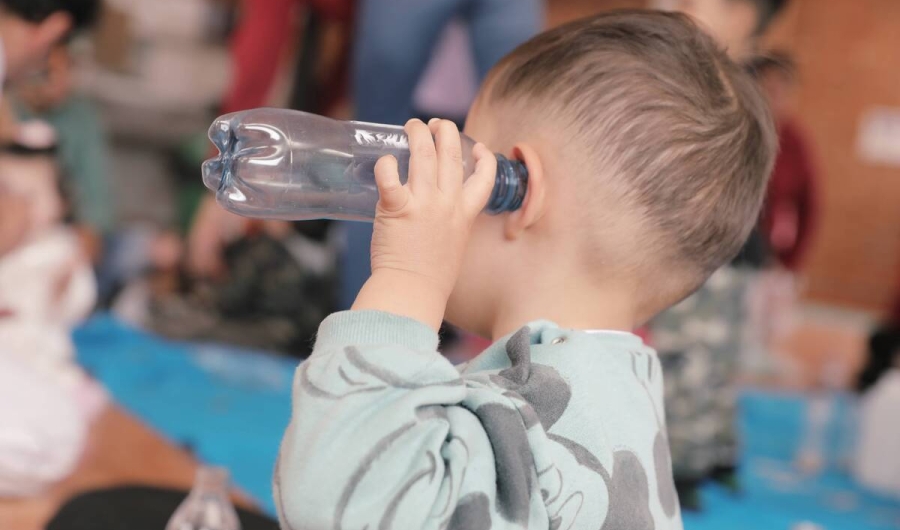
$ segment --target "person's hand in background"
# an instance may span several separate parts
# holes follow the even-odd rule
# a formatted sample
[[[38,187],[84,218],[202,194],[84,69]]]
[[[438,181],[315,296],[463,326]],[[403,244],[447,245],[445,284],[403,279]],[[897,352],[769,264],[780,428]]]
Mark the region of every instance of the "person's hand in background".
[[[213,197],[206,197],[201,204],[188,237],[186,266],[188,273],[198,278],[218,278],[225,274],[224,254],[225,245],[243,234],[250,221],[230,213],[220,207]]]
[[[47,112],[60,106],[71,96],[74,88],[74,83],[72,57],[67,46],[61,44],[52,50],[48,58],[46,70],[37,75],[33,75],[23,79],[14,86],[16,97],[30,109],[35,112]]]

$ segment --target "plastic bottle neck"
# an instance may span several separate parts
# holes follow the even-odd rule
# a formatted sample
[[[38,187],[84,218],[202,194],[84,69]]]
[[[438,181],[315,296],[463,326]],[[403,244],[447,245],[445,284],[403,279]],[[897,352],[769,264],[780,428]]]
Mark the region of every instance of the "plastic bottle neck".
[[[528,172],[526,166],[520,161],[507,159],[504,155],[497,154],[497,173],[494,188],[486,209],[487,212],[493,215],[515,211],[521,207],[526,196],[528,181]]]
[[[209,467],[203,467],[198,470],[194,481],[193,492],[203,495],[222,495],[227,497],[228,493],[229,479],[229,472],[223,468]]]

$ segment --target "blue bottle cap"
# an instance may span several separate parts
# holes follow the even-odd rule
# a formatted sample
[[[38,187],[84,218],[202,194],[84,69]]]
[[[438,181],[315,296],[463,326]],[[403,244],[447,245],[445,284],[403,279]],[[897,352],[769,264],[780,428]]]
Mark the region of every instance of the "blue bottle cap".
[[[486,209],[487,212],[494,215],[519,209],[522,205],[527,192],[528,174],[525,164],[517,160],[509,160],[505,156],[497,154],[497,172],[494,188]]]

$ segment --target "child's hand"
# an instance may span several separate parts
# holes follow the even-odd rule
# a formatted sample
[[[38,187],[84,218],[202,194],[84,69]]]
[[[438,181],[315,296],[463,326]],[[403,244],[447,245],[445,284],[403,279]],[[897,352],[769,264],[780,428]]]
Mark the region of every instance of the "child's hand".
[[[372,245],[372,275],[354,304],[354,309],[376,309],[414,318],[432,326],[436,329],[440,326],[447,301],[455,285],[473,222],[486,205],[494,185],[496,170],[496,158],[483,144],[477,144],[473,151],[477,163],[474,175],[464,183],[461,144],[458,130],[452,122],[433,119],[429,126],[418,120],[411,120],[406,126],[411,154],[408,183],[401,186],[396,159],[390,156],[382,158],[376,166],[375,173],[380,196],[376,215]]]

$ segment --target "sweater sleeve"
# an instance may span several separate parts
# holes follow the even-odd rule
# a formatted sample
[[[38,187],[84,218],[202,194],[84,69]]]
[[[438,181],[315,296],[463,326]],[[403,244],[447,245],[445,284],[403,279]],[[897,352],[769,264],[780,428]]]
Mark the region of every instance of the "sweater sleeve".
[[[453,366],[437,352],[438,337],[430,328],[416,321],[384,313],[365,311],[334,314],[323,322],[313,354],[298,370],[294,382],[292,419],[283,440],[274,480],[275,499],[283,529],[336,529],[370,530],[394,528],[453,529],[549,527],[524,419],[500,392],[481,382],[464,380]],[[510,406],[492,406],[492,401]]]

